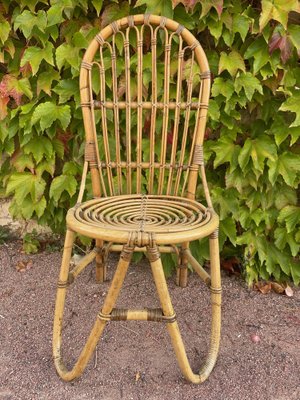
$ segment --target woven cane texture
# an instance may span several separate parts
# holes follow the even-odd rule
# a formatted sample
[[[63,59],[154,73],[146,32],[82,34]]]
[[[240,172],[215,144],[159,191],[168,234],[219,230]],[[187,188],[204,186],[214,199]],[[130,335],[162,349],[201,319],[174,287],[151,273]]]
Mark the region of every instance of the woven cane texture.
[[[88,201],[78,205],[69,211],[68,216],[68,220],[69,226],[77,230],[82,227],[89,236],[93,236],[94,232],[105,232],[106,237],[111,236],[111,241],[118,241],[118,238],[122,232],[125,238],[130,236],[131,231],[142,234],[155,234],[156,241],[162,234],[168,243],[173,243],[174,238],[183,233],[185,240],[189,240],[189,235],[204,228],[210,229],[212,233],[215,228],[216,216],[214,212],[196,201],[180,197],[161,195],[125,195],[123,196],[115,196],[108,198],[101,198]]]

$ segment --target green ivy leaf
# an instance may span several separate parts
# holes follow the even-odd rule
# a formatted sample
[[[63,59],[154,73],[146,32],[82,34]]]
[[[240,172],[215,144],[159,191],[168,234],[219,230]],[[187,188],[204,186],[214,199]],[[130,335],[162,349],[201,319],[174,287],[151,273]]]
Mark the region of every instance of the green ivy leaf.
[[[65,20],[65,19],[62,14],[64,10],[67,16],[69,15],[70,11],[72,11],[75,6],[72,1],[73,0],[61,0],[59,1],[58,1],[49,8],[47,12],[47,19],[48,23],[47,26],[50,27],[59,24]]]
[[[191,30],[195,28],[196,22],[192,15],[184,11],[183,7],[177,6],[179,7],[175,7],[174,12],[174,20],[186,27],[187,29],[191,29]]]
[[[221,54],[219,64],[219,69],[218,73],[220,74],[222,71],[227,70],[230,74],[232,76],[236,75],[237,71],[241,69],[244,73],[245,71],[245,65],[243,57],[235,50],[233,50],[228,54],[224,53],[226,52],[221,52]]]
[[[0,22],[0,39],[3,45],[5,43],[8,38],[10,31],[11,27],[8,21],[5,20]]]
[[[271,19],[273,19],[279,22],[286,28],[288,20],[288,16],[289,12],[294,11],[299,11],[299,5],[297,0],[262,0],[262,10],[259,22],[260,30],[263,30],[264,28]]]
[[[15,20],[14,27],[15,30],[20,29],[24,35],[27,39],[31,36],[32,30],[36,27],[41,31],[39,32],[44,32],[45,29],[47,25],[47,19],[45,11],[41,10],[38,11],[36,15],[28,10],[24,10],[22,13],[17,16]]]
[[[25,154],[32,154],[38,164],[41,161],[44,156],[48,159],[52,158],[53,151],[53,147],[51,142],[48,138],[43,136],[39,136],[32,139],[24,146],[24,150]]]
[[[300,48],[300,26],[298,25],[294,25],[290,24],[287,29],[289,34],[289,36],[294,46],[299,50]]]
[[[214,188],[213,188],[211,192],[213,200],[213,203],[219,206],[219,210],[220,220],[224,220],[226,219],[231,215],[236,215],[238,211],[239,206],[238,201],[236,190],[232,189]]]
[[[80,173],[80,170],[78,164],[73,161],[69,161],[64,164],[63,170],[63,174],[66,175],[71,175],[75,176]]]
[[[263,94],[263,90],[259,80],[255,77],[249,72],[248,72],[241,74],[239,73],[236,78],[234,84],[234,88],[237,93],[241,93],[240,92],[243,87],[246,96],[249,101],[251,101],[253,96],[254,92],[257,91],[261,94]]]
[[[104,27],[113,21],[129,15],[129,3],[127,2],[121,2],[123,3],[114,4],[110,4],[106,6],[101,16],[101,25],[102,29]]]
[[[288,205],[296,205],[297,203],[297,195],[295,190],[290,187],[286,186],[287,187],[282,187],[283,185],[281,184],[279,189],[276,194],[275,201],[275,205],[278,210],[280,210],[284,207]]]
[[[242,170],[243,171],[244,171],[246,166],[247,166],[250,159],[251,152],[252,148],[252,142],[249,138],[245,141],[244,145],[241,150],[238,157],[238,162]]]
[[[31,155],[25,154],[21,154],[14,160],[13,164],[17,171],[20,172],[24,172],[25,169],[33,170],[34,168],[34,163]]]
[[[296,126],[298,127],[290,127],[289,129],[289,133],[291,137],[291,141],[290,144],[291,146],[297,142],[300,136],[300,126]]]
[[[47,183],[40,177],[31,173],[27,172],[22,173],[16,173],[12,174],[8,181],[6,189],[6,194],[10,194],[15,193],[15,199],[18,205],[22,205],[23,201],[29,193],[33,202],[35,203],[39,201],[44,193],[45,188]]]
[[[254,167],[258,173],[256,173],[257,178],[263,171],[265,160],[266,159],[273,161],[275,161],[277,152],[275,145],[269,137],[265,135],[261,135],[260,137],[253,140],[248,138],[245,143],[238,157],[238,162],[244,172],[251,157]]]
[[[53,56],[53,50],[54,48],[52,43],[51,42],[47,42],[45,48],[41,48],[34,46],[28,47],[25,51],[20,63],[21,67],[25,65],[28,62],[31,66],[33,75],[35,75],[38,71],[42,60],[45,60],[48,64],[53,65],[54,65]]]
[[[73,46],[81,49],[85,49],[88,47],[89,43],[89,42],[85,36],[80,32],[76,32],[73,36],[72,41]]]
[[[297,224],[299,225],[300,223],[300,207],[294,206],[290,206],[290,205],[285,207],[281,210],[278,218],[278,222],[285,223],[287,230],[288,233],[293,232]]]
[[[226,136],[220,138],[218,142],[216,144],[212,145],[212,149],[213,149],[216,155],[214,162],[214,166],[215,168],[220,165],[226,162],[231,162],[235,153],[236,147],[237,147],[234,142],[230,137]]]
[[[222,35],[223,29],[223,22],[220,20],[216,20],[212,18],[208,20],[208,27],[211,35],[218,41]]]
[[[296,181],[297,173],[300,177],[300,160],[299,155],[289,152],[285,152],[279,155],[277,160],[268,162],[269,168],[269,178],[273,186],[279,174],[281,175],[286,183],[291,186],[297,188],[299,183],[299,177]]]
[[[253,67],[253,71],[254,75],[265,65],[269,62],[270,58],[270,55],[268,49],[267,44],[262,36],[260,36],[250,44],[245,53],[244,56],[245,59],[249,59],[253,57],[254,59]]]
[[[294,257],[298,255],[300,248],[300,244],[296,242],[296,241],[293,234],[291,233],[287,234],[286,228],[282,227],[277,227],[274,233],[274,235],[275,239],[276,237],[275,244],[280,250],[284,250],[285,247],[287,243],[288,244],[290,248],[291,252]]]
[[[22,207],[21,211],[22,215],[25,219],[29,219],[32,218],[34,212],[36,212],[37,217],[39,218],[43,215],[46,208],[47,204],[46,200],[44,196],[37,202],[35,204],[29,195],[23,201],[21,207]]]
[[[266,265],[267,271],[271,274],[275,274],[277,264],[278,265],[279,265],[281,270],[288,276],[291,272],[291,262],[290,257],[285,254],[281,251],[278,250],[272,243],[268,244],[268,249],[269,257],[266,258]]]
[[[99,16],[102,6],[103,2],[103,0],[92,0],[92,3],[97,13],[97,16]]]
[[[216,101],[214,100],[210,100],[209,104],[208,113],[209,118],[210,118],[214,121],[219,121],[220,116],[220,112],[219,107]]]
[[[59,70],[65,65],[69,65],[73,67],[74,69],[79,70],[80,61],[79,54],[79,48],[71,46],[71,45],[65,43],[56,48],[56,63]]]
[[[61,80],[58,85],[57,84],[53,90],[53,91],[59,95],[59,103],[64,103],[68,101],[72,96],[76,96],[78,100],[79,98],[79,89],[78,82],[73,79],[64,79],[66,80]]]
[[[73,176],[69,175],[61,175],[59,176],[54,178],[51,183],[49,195],[51,199],[52,197],[56,203],[57,203],[61,196],[64,191],[67,191],[71,197],[76,193],[77,183],[76,179]]]
[[[48,128],[52,125],[54,121],[59,120],[63,128],[66,129],[70,122],[71,117],[70,110],[70,105],[63,105],[59,106],[51,102],[46,102],[38,105],[35,109],[32,116],[31,121],[32,126],[38,122],[39,122],[42,130],[44,130]]]
[[[249,31],[250,21],[246,16],[239,14],[235,14],[233,15],[232,24],[232,32],[235,33],[239,33],[243,41],[244,42],[248,32]]]
[[[60,80],[60,76],[59,72],[53,69],[46,71],[39,74],[37,82],[37,95],[39,95],[41,91],[43,91],[50,96],[51,95],[51,91],[52,83],[54,80],[58,81]]]
[[[289,126],[292,127],[300,126],[300,106],[299,108],[300,100],[300,93],[296,92],[283,103],[282,104],[279,109],[279,110],[284,111],[288,111],[296,113],[296,117],[292,124]]]
[[[173,18],[173,14],[172,1],[170,0],[138,0],[135,5],[135,7],[141,6],[142,5],[146,3],[147,7],[146,11],[153,14],[166,16],[168,18]]]
[[[232,80],[228,79],[226,80],[220,77],[218,77],[214,79],[214,80],[212,88],[212,97],[216,97],[220,94],[224,96],[227,100],[230,99],[234,92],[234,86]]]

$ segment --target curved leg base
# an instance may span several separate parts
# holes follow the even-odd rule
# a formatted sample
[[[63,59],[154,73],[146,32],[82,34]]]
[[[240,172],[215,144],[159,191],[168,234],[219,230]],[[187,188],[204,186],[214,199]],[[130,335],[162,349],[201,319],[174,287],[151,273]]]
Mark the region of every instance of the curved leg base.
[[[66,368],[62,360],[61,351],[61,341],[63,317],[66,294],[69,269],[72,247],[74,240],[74,233],[68,230],[66,236],[63,256],[59,280],[56,301],[53,332],[53,356],[56,369],[59,376],[66,381],[70,381],[80,376],[86,367],[90,359],[101,336],[107,321],[101,317],[102,314],[106,315],[110,314],[114,306],[123,283],[130,261],[134,249],[127,246],[123,247],[118,265],[106,298],[92,329],[87,341],[74,367],[70,371]]]
[[[61,355],[61,339],[64,308],[68,281],[69,267],[74,237],[74,233],[68,229],[66,237],[57,293],[53,333],[53,356],[56,369],[60,377],[66,381],[70,381],[80,376],[86,367],[104,330],[105,325],[110,320],[127,320],[134,319],[139,320],[166,321],[168,330],[177,359],[178,363],[185,378],[191,382],[198,384],[203,382],[207,379],[215,365],[219,348],[221,321],[221,290],[219,254],[217,233],[212,234],[210,239],[211,273],[211,294],[212,312],[211,337],[208,355],[199,373],[195,374],[191,369],[180,333],[171,301],[158,248],[155,244],[147,248],[147,253],[151,266],[153,276],[160,301],[162,310],[162,316],[147,315],[145,310],[128,310],[116,316],[117,309],[113,309],[124,281],[135,246],[124,245],[112,282],[102,308],[100,311],[85,345],[81,352],[77,361],[73,368],[69,371],[64,365]]]

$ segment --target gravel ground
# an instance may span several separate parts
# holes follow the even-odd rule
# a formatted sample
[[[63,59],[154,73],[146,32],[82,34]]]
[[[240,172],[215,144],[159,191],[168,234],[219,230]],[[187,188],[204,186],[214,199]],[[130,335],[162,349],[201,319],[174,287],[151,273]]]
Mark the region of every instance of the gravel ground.
[[[164,324],[133,322],[109,323],[93,357],[81,378],[71,383],[62,382],[55,373],[51,352],[52,325],[56,285],[61,255],[57,252],[27,256],[20,252],[20,243],[0,245],[0,400],[49,400],[58,399],[87,400],[149,399],[264,400],[300,400],[300,290],[295,288],[293,298],[273,293],[265,295],[247,288],[239,277],[223,276],[223,316],[221,348],[217,364],[208,381],[199,386],[187,383],[181,375]],[[208,342],[210,315],[207,290],[196,276],[191,275],[187,290],[175,286],[173,278],[169,280],[170,291],[192,367],[197,371],[204,357]],[[64,345],[64,356],[68,367],[72,366],[87,337],[108,287],[107,283],[100,285],[95,283],[92,267],[88,267],[70,290],[65,318]],[[118,306],[133,307],[154,307],[158,304],[147,262],[131,266],[118,302]],[[32,267],[24,272],[17,271],[20,260]],[[109,276],[111,276],[117,259],[110,259]],[[255,344],[251,338],[255,334],[261,340]]]

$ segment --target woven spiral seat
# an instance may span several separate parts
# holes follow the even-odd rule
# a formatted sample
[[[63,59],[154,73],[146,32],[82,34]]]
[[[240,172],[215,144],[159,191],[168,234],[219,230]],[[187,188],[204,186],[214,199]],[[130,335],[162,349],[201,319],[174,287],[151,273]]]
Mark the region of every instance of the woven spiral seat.
[[[190,199],[172,196],[142,195],[126,195],[106,198],[100,198],[82,203],[69,210],[67,221],[70,228],[76,229],[77,232],[92,237],[98,236],[108,241],[112,241],[120,243],[126,243],[131,232],[135,232],[147,235],[149,233],[154,234],[157,244],[178,243],[182,242],[182,234],[186,240],[194,240],[212,233],[216,228],[218,224],[218,218],[212,209],[208,209],[202,204]]]

